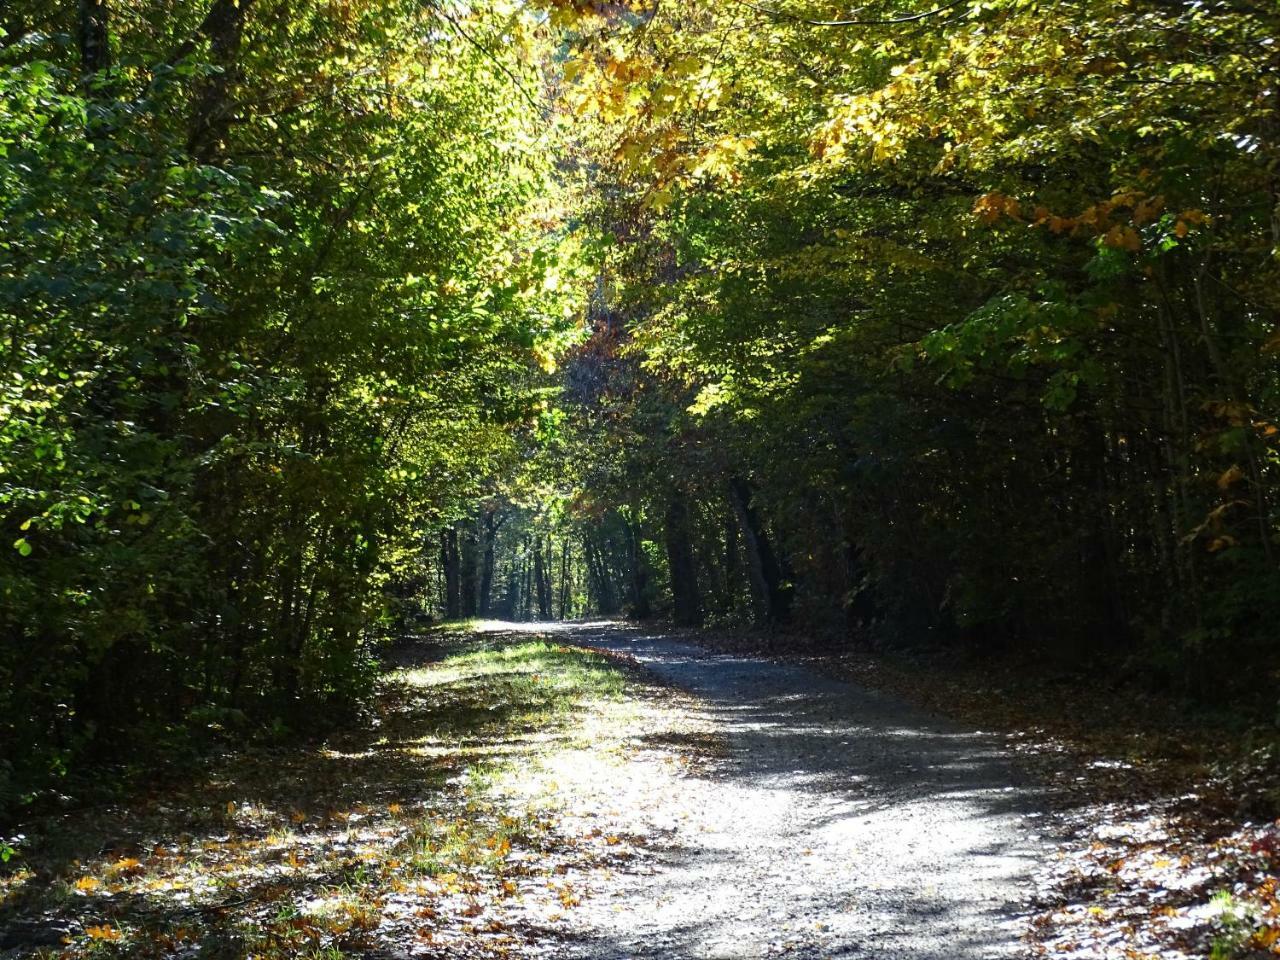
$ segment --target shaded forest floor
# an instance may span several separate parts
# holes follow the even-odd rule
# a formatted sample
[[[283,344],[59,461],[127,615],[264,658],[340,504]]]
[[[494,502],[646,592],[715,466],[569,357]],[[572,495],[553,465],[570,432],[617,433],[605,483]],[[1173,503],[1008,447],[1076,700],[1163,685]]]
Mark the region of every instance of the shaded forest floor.
[[[997,734],[1050,791],[1063,843],[1037,876],[1038,904],[1030,939],[1035,955],[1080,960],[1180,960],[1187,957],[1252,958],[1280,955],[1280,735],[1273,725],[1247,721],[1227,707],[1215,709],[1156,693],[1093,666],[1071,673],[1036,663],[868,652],[818,653],[807,638],[707,631],[677,634],[716,649],[804,663],[825,673],[898,696],[938,714]]]
[[[393,650],[370,718],[319,744],[251,748],[212,762],[202,775],[141,792],[128,801],[50,816],[24,825],[17,855],[0,867],[0,958],[181,957],[342,959],[558,957],[594,947],[574,940],[610,926],[622,894],[661,887],[659,874],[679,871],[673,838],[705,812],[732,757],[723,733],[746,718],[738,705],[714,722],[707,704],[659,682],[627,656],[560,644],[561,637],[593,642],[590,633],[540,634],[534,624],[527,632],[436,633]],[[1264,957],[1280,954],[1280,837],[1274,735],[1187,713],[1178,703],[1080,676],[1051,676],[1018,668],[865,655],[817,656],[805,648],[760,650],[760,637],[666,630],[635,632],[609,627],[607,644],[628,651],[635,636],[660,645],[672,638],[732,652],[766,653],[907,701],[964,728],[995,734],[1050,791],[1054,822],[1040,825],[1062,844],[1038,869],[1026,944],[1032,955],[1092,960]],[[852,754],[845,762],[850,784],[868,772]],[[693,668],[710,677],[727,669],[711,663]],[[849,884],[862,865],[842,860]],[[729,673],[758,660],[727,659]],[[912,792],[890,777],[885,789]],[[790,704],[786,727],[801,723]]]
[[[370,722],[310,748],[251,749],[225,759],[188,784],[169,784],[116,806],[81,810],[27,824],[16,856],[0,871],[0,957],[199,957],[206,958],[473,957],[536,956],[557,939],[556,925],[580,903],[590,878],[633,856],[635,838],[617,834],[607,813],[578,803],[546,773],[586,749],[604,765],[679,695],[647,681],[623,660],[547,642],[531,634],[470,637],[439,635],[395,650]],[[651,750],[657,763],[683,763],[684,752],[660,745]]]

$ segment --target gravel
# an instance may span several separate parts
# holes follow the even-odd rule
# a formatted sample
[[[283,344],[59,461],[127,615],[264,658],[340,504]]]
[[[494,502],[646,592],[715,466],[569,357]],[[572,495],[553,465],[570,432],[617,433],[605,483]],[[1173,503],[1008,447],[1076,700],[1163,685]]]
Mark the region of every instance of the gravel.
[[[911,958],[915,960],[986,960],[1024,956],[1032,871],[1053,849],[1044,832],[1043,801],[994,737],[962,728],[893,698],[792,665],[750,657],[720,654],[661,636],[598,624],[568,628],[565,639],[632,655],[653,673],[693,695],[686,710],[722,744],[713,760],[688,766],[654,763],[639,742],[616,787],[617,807],[633,807],[638,831],[663,838],[649,856],[617,871],[565,919],[569,957],[597,960],[621,958]],[[686,733],[655,728],[646,736],[668,747]]]

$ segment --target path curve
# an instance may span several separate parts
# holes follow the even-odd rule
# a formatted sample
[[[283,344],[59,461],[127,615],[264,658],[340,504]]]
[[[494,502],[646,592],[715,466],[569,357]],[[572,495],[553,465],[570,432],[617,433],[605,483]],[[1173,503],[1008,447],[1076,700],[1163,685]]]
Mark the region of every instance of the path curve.
[[[980,960],[1022,956],[1032,870],[1052,846],[1041,834],[1043,797],[1021,775],[997,739],[947,722],[894,698],[818,674],[809,668],[752,657],[721,654],[652,633],[596,624],[567,627],[565,639],[633,656],[655,674],[693,694],[728,750],[710,766],[663,783],[656,805],[672,812],[670,838],[647,868],[616,875],[608,892],[573,913],[573,956],[589,960],[770,957]]]

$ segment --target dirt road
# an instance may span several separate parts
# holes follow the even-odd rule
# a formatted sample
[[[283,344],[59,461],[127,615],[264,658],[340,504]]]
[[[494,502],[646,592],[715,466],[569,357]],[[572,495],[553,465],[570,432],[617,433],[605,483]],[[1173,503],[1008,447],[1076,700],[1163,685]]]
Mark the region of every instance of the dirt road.
[[[1038,835],[1039,801],[993,738],[955,727],[895,699],[818,675],[804,667],[729,655],[626,629],[586,626],[569,628],[565,639],[632,655],[652,672],[691,693],[700,719],[724,746],[713,762],[678,775],[637,763],[618,788],[618,806],[644,806],[631,814],[665,826],[665,842],[643,869],[618,873],[608,887],[567,918],[574,928],[573,954],[595,960],[629,957],[700,958],[811,957],[934,960],[983,960],[1019,956],[1032,868],[1049,843]],[[652,729],[641,739],[656,744],[678,740],[681,732]]]

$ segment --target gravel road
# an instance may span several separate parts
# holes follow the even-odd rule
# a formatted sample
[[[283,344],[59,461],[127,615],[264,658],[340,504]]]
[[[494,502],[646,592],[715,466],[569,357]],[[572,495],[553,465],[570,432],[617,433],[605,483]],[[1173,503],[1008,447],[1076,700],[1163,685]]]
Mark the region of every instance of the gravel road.
[[[663,844],[651,859],[614,875],[606,889],[572,913],[571,955],[589,960],[770,957],[983,960],[1022,956],[1032,869],[1052,848],[1041,832],[1041,800],[994,738],[958,727],[893,698],[820,675],[804,667],[721,653],[627,629],[588,625],[569,628],[566,639],[632,655],[654,673],[692,694],[699,714],[725,748],[712,763],[670,775],[637,762],[618,788],[618,805],[642,803],[650,822],[665,823]],[[677,736],[655,729],[655,741]]]

